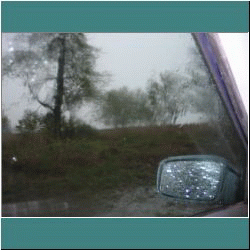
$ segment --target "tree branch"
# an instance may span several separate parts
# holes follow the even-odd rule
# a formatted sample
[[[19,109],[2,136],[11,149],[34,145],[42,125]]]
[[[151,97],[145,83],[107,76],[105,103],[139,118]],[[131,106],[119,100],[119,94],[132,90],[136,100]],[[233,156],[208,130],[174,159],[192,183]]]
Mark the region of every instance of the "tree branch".
[[[53,113],[54,111],[54,110],[49,104],[45,103],[40,100],[39,99],[37,96],[34,97],[36,101],[39,101],[37,102],[46,108],[50,109]]]
[[[39,99],[37,95],[35,95],[33,91],[31,86],[30,85],[29,83],[28,85],[29,89],[31,93],[33,96],[33,97],[38,103],[44,107],[50,109],[53,113],[54,111],[54,109],[48,104],[43,102]]]

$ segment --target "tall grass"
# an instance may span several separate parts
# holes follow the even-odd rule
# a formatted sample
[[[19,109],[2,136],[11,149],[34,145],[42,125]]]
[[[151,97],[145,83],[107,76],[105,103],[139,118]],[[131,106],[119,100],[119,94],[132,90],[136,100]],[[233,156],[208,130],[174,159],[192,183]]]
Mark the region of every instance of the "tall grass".
[[[96,194],[109,190],[113,190],[117,188],[136,187],[139,185],[154,185],[156,180],[156,172],[160,161],[168,156],[192,154],[200,154],[201,152],[197,146],[197,141],[202,139],[208,132],[212,143],[217,134],[213,131],[209,131],[209,127],[202,127],[194,125],[189,125],[181,128],[173,126],[165,127],[149,127],[118,129],[100,131],[89,137],[76,138],[60,140],[56,140],[42,134],[24,135],[13,135],[6,140],[3,140],[2,164],[3,182],[3,202],[26,200],[35,198],[52,197],[56,195],[64,195],[65,193],[80,192],[84,195],[89,196],[92,192]],[[14,163],[10,160],[13,155],[19,160]],[[194,139],[194,134],[200,135]]]

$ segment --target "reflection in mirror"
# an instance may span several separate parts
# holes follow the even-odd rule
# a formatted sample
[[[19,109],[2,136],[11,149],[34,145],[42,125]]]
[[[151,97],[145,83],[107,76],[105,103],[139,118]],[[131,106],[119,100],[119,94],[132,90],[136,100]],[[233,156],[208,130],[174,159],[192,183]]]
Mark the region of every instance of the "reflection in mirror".
[[[199,200],[212,200],[216,197],[224,164],[212,161],[194,161],[191,160],[187,161],[176,161],[168,162],[163,166],[161,174],[160,183],[160,192],[161,192],[167,195],[179,198]]]

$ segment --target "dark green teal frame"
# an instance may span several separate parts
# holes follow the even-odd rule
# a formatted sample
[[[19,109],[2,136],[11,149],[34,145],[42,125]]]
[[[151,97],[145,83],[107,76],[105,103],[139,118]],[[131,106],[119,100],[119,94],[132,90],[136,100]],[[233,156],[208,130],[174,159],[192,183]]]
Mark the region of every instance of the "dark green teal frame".
[[[249,16],[248,11],[248,2],[186,2],[188,1],[179,2],[175,1],[171,2],[158,1],[144,2],[138,1],[126,2],[107,2],[109,1],[89,2],[74,1],[50,2],[41,1],[35,2],[14,2],[2,1],[2,32],[248,32],[249,28],[248,23]]]
[[[182,248],[186,249],[217,248],[233,249],[237,248],[248,249],[249,245],[249,228],[248,219],[204,218],[188,218],[184,219],[170,218],[68,218],[57,219],[53,218],[1,218],[2,230],[2,249],[19,248],[25,249],[34,248],[70,248],[74,249],[81,248],[98,248],[105,249],[122,248],[161,249],[170,248],[177,249]],[[1,32],[249,32],[249,9],[248,2],[108,2],[14,2],[2,1],[1,26]]]

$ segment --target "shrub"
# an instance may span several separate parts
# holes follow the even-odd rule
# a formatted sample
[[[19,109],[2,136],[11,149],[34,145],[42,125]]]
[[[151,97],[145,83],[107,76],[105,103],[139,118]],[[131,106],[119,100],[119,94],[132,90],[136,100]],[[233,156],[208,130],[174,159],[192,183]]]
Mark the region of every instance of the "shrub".
[[[94,128],[87,124],[86,124],[79,120],[75,120],[71,119],[69,121],[65,121],[64,119],[62,126],[62,134],[63,138],[76,138],[81,137],[79,138],[86,137],[90,137],[97,134],[97,132]]]
[[[18,121],[19,123],[16,127],[19,132],[24,133],[32,133],[39,129],[41,123],[40,118],[37,112],[29,111],[31,110],[26,110],[24,115],[23,119],[22,119]]]

